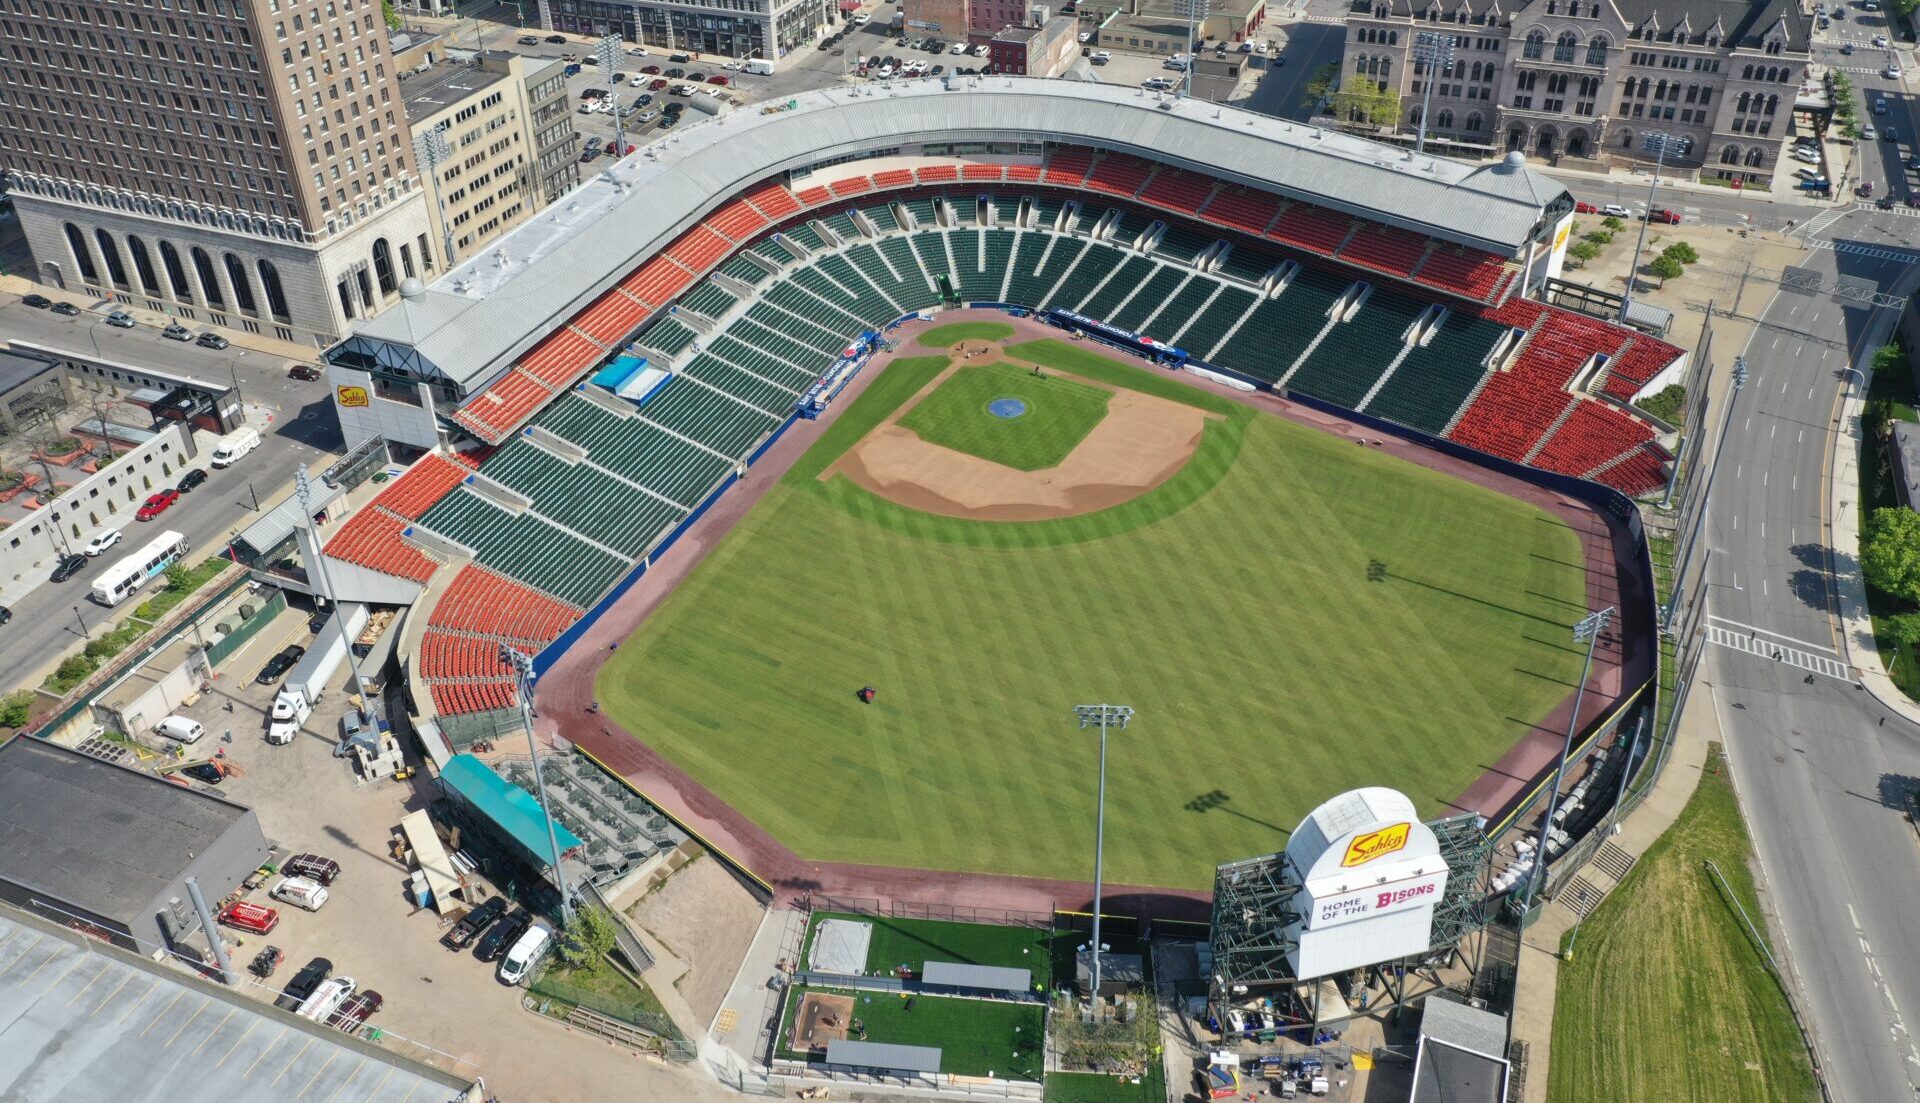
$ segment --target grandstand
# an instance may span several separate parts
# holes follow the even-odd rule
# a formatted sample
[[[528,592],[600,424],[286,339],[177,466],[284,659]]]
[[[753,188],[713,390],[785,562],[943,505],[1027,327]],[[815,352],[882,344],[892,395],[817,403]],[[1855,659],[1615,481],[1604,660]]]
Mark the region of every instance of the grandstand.
[[[700,507],[791,417],[795,401],[861,332],[946,304],[987,301],[1069,309],[1186,350],[1195,363],[1404,425],[1509,460],[1642,492],[1658,484],[1665,457],[1652,428],[1623,405],[1676,372],[1682,352],[1662,341],[1523,297],[1558,264],[1550,243],[1572,209],[1565,190],[1515,164],[1478,168],[1424,158],[1272,119],[1052,82],[999,78],[969,86],[909,85],[880,97],[836,90],[799,96],[790,107],[696,125],[607,172],[435,283],[406,287],[403,303],[327,353],[334,383],[374,392],[373,404],[336,405],[351,446],[374,432],[430,452],[328,539],[328,556],[428,587],[432,606],[416,669],[442,714],[506,708],[512,690],[497,645],[536,649],[552,641]],[[621,397],[585,377],[622,353],[666,374],[643,395]],[[956,135],[998,135],[990,153],[958,157],[937,143]],[[1213,165],[1153,151],[1208,149]],[[475,466],[446,457],[448,448],[486,457]]]

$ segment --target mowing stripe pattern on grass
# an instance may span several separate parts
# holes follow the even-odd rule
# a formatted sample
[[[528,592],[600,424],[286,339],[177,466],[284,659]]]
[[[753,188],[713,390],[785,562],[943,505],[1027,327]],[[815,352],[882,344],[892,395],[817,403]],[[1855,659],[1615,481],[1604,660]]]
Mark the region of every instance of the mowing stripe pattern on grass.
[[[1058,466],[1106,415],[1109,393],[1059,376],[1047,376],[1002,362],[963,366],[899,418],[898,423],[928,442],[1023,471],[1034,471]],[[991,404],[1004,399],[1019,403],[1024,410],[1009,417],[992,411]]]

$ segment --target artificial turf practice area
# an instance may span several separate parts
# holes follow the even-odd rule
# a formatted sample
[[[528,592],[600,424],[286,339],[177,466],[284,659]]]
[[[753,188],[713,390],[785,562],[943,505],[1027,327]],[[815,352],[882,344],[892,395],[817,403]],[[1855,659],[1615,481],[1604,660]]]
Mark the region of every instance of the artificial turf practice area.
[[[1044,1074],[1045,1010],[1043,1005],[918,995],[908,998],[898,993],[853,990],[819,986],[795,986],[787,990],[779,1039],[779,1056],[804,1059],[811,1055],[791,1048],[793,1018],[807,992],[821,992],[853,996],[853,1017],[862,1023],[866,1041],[941,1048],[941,1073],[1040,1082]]]
[[[990,522],[931,515],[884,500],[843,477],[819,475],[948,365],[944,355],[894,360],[607,663],[596,685],[603,710],[808,859],[1088,880],[1098,739],[1076,728],[1073,705],[1106,700],[1134,706],[1133,725],[1110,739],[1105,876],[1113,883],[1205,888],[1218,861],[1272,852],[1313,805],[1355,785],[1393,783],[1436,815],[1571,690],[1581,660],[1565,629],[1586,610],[1578,539],[1558,518],[1503,496],[1260,412],[1094,349],[1046,339],[998,349],[1004,358],[1197,406],[1215,414],[1183,469],[1138,497],[1104,510],[1039,522]],[[879,690],[871,706],[855,697],[863,684]]]
[[[812,913],[803,944],[801,962],[811,962],[809,951],[820,923],[830,918],[868,924],[871,930],[865,972],[869,975],[891,974],[898,966],[907,965],[917,976],[929,960],[966,964],[1029,969],[1035,982],[1045,988],[1050,982],[1053,931],[1046,929],[931,920],[903,919],[818,911]]]
[[[1573,960],[1560,967],[1555,1005],[1548,1096],[1550,1103],[1611,1103],[1618,1100],[1683,1099],[1698,1103],[1805,1103],[1819,1098],[1804,1045],[1786,1001],[1737,915],[1703,866],[1711,859],[1730,884],[1736,899],[1756,923],[1762,920],[1750,867],[1752,849],[1723,758],[1714,747],[1693,797],[1670,829],[1641,857],[1625,880],[1580,927]]]
[[[1056,467],[1105,416],[1110,393],[1072,380],[1037,374],[1035,370],[1002,363],[963,366],[898,421],[923,440],[1024,471]]]

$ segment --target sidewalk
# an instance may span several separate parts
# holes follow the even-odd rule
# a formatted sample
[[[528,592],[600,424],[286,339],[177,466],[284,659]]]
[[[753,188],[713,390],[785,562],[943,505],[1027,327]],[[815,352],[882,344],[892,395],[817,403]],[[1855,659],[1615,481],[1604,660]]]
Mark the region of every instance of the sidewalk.
[[[783,989],[769,988],[769,980],[779,972],[780,961],[796,959],[803,936],[804,912],[789,908],[768,907],[763,920],[708,1031],[702,1040],[702,1059],[716,1078],[729,1085],[765,1080],[759,1048],[763,1031],[777,1013]]]
[[[233,346],[302,364],[320,366],[319,349],[294,342],[283,341],[270,335],[250,333],[240,329],[218,327],[206,322],[195,321],[190,328],[198,330],[217,330],[230,341]],[[56,299],[64,299],[88,306],[98,300],[89,294],[40,285],[20,276],[0,275],[0,292],[23,296],[33,293],[40,293]],[[114,307],[130,313],[141,325],[161,329],[178,318],[140,306],[115,302]]]
[[[1540,917],[1524,932],[1517,976],[1512,1038],[1528,1047],[1523,1103],[1546,1103],[1560,945],[1566,933],[1594,910],[1619,883],[1608,869],[1626,874],[1641,855],[1670,828],[1690,799],[1699,780],[1709,742],[1721,739],[1716,714],[1704,699],[1693,704],[1683,716],[1666,769],[1642,804],[1616,826],[1617,833],[1541,911]],[[1712,687],[1700,686],[1700,692],[1713,693]]]

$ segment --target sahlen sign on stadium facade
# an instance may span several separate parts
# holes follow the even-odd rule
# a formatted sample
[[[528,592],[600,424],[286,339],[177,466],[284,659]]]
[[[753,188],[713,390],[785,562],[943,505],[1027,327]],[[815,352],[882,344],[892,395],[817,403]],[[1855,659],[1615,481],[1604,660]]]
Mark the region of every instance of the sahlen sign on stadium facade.
[[[1429,950],[1433,909],[1445,892],[1449,870],[1432,830],[1418,820],[1412,801],[1397,791],[1378,787],[1352,791],[1328,800],[1308,815],[1290,839],[1285,855],[1303,890],[1298,919],[1288,932],[1297,945],[1290,962],[1300,979],[1324,976],[1371,964],[1422,954]]]

